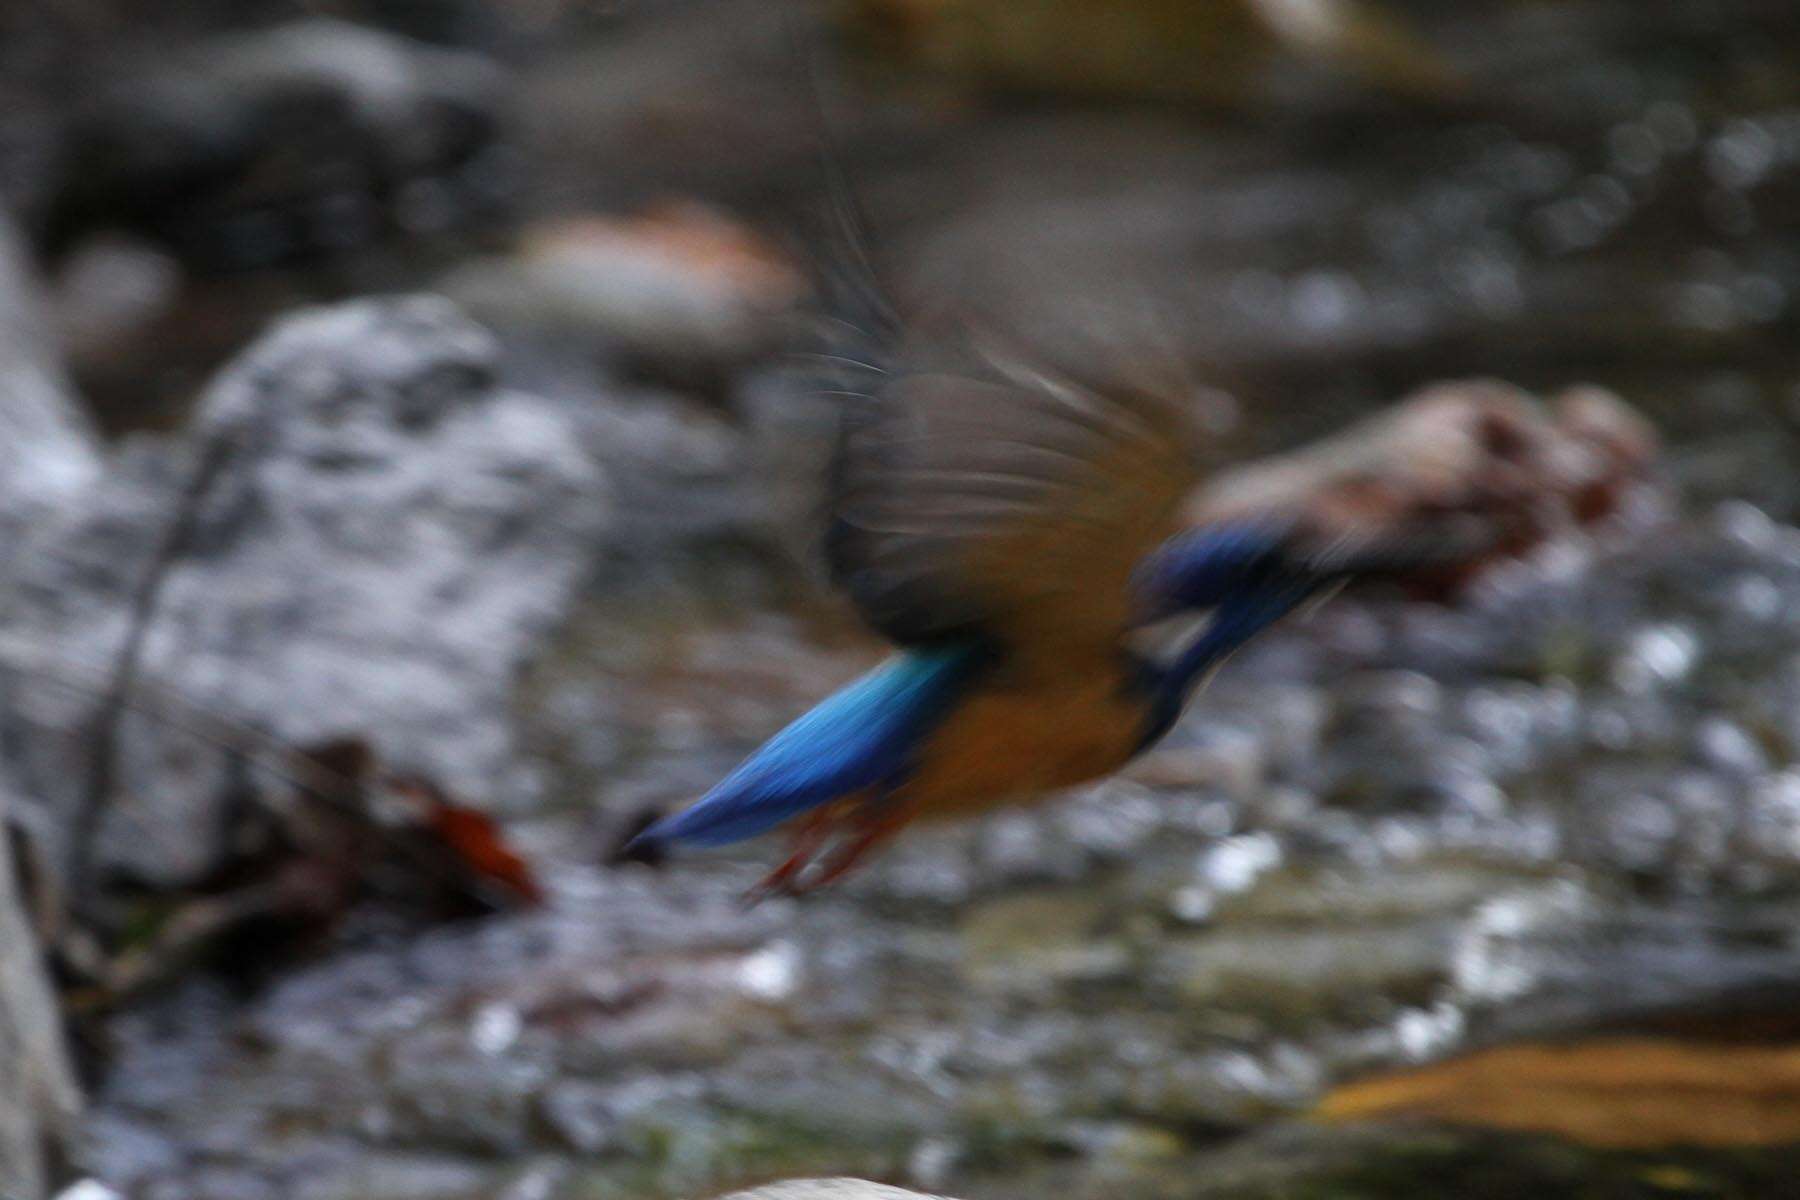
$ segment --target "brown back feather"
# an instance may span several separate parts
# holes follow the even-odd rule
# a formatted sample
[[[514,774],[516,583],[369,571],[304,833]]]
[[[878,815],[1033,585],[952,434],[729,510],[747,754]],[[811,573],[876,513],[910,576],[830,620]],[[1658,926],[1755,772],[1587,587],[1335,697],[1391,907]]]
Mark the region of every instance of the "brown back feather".
[[[852,399],[839,452],[827,553],[834,575],[873,626],[902,644],[978,635],[999,642],[1013,663],[1053,669],[1078,657],[1112,653],[1131,618],[1129,577],[1142,556],[1175,531],[1181,506],[1197,479],[1188,413],[1174,394],[1149,390],[1113,396],[1067,381],[990,365],[988,370],[890,375],[869,397]]]

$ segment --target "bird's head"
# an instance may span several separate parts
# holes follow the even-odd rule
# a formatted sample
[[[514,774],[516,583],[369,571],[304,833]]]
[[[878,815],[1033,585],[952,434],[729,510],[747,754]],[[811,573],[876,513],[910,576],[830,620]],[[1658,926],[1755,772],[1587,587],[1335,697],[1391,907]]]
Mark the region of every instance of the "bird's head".
[[[1199,527],[1177,534],[1146,556],[1135,570],[1131,579],[1133,612],[1138,625],[1150,625],[1186,613],[1215,608],[1236,592],[1273,577],[1283,566],[1291,526],[1287,522],[1272,519],[1239,521]]]
[[[1219,607],[1234,597],[1253,592],[1297,596],[1296,604],[1323,589],[1355,579],[1411,580],[1471,562],[1493,549],[1505,530],[1461,514],[1440,514],[1375,528],[1321,528],[1304,518],[1277,515],[1220,522],[1189,529],[1172,537],[1142,559],[1132,576],[1133,606],[1137,624],[1150,625],[1177,615]]]

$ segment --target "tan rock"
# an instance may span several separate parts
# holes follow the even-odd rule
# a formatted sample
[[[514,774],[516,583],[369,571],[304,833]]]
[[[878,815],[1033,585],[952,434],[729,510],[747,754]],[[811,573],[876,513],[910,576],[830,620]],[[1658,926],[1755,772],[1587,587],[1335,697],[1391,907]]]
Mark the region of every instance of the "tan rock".
[[[784,323],[807,290],[803,272],[776,244],[732,217],[696,202],[670,201],[634,216],[588,216],[551,220],[527,230],[513,256],[464,265],[443,281],[443,289],[482,318],[504,327],[557,330],[567,335],[595,337],[624,351],[635,364],[672,377],[729,366],[777,343],[786,330]]]
[[[1189,511],[1196,523],[1269,512],[1291,513],[1325,532],[1369,532],[1449,519],[1472,529],[1467,560],[1446,562],[1444,584],[1455,584],[1493,560],[1521,555],[1563,534],[1592,525],[1625,509],[1634,490],[1646,487],[1659,448],[1653,428],[1621,398],[1594,386],[1574,387],[1545,402],[1512,385],[1489,379],[1435,384],[1331,438],[1221,474],[1196,496]]]

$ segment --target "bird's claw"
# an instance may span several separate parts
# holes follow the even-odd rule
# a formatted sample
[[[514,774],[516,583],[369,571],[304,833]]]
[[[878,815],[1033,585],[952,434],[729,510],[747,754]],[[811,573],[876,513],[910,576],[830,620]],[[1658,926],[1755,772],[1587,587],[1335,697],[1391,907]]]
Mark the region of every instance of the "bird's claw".
[[[827,847],[839,823],[833,819],[818,819],[802,829],[790,856],[744,893],[740,903],[746,912],[772,897],[798,899],[828,887],[846,875],[901,826],[904,820],[903,811],[886,807],[859,811],[852,830]]]
[[[795,898],[802,894],[788,879],[777,880],[773,872],[747,889],[740,897],[738,904],[740,912],[747,913],[755,909],[768,900],[775,898]]]

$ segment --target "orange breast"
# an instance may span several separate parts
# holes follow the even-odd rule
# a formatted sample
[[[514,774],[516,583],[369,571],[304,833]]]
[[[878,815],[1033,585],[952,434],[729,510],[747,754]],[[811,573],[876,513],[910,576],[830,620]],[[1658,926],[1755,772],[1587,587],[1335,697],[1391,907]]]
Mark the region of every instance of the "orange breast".
[[[908,808],[919,817],[949,816],[1036,797],[1108,774],[1122,766],[1138,748],[1146,718],[1143,706],[1122,694],[1116,677],[1010,690],[999,685],[970,695],[923,746],[915,772],[901,794]]]

